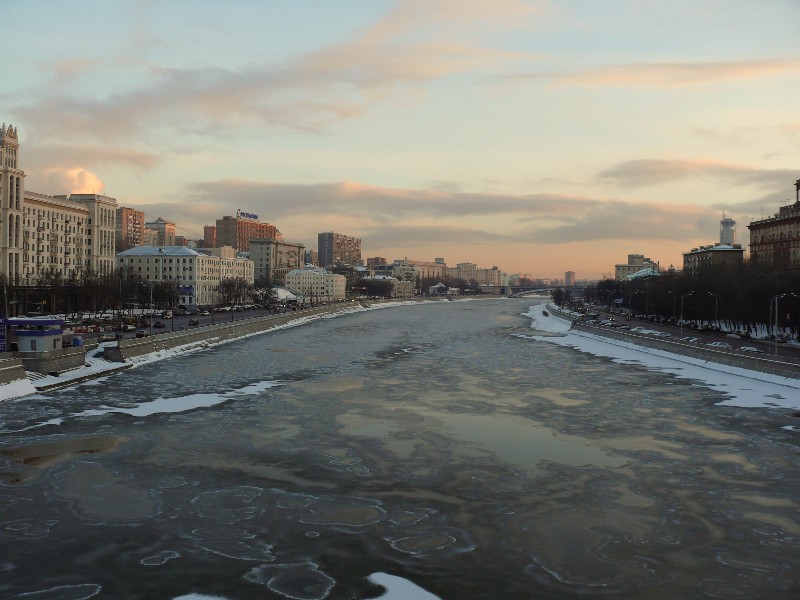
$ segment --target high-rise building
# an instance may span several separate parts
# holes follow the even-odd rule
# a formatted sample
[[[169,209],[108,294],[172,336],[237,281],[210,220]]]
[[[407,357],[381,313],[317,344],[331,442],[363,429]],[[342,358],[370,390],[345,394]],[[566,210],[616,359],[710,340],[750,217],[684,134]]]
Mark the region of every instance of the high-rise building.
[[[155,221],[146,223],[144,228],[156,232],[156,245],[161,246],[175,246],[176,228],[175,224],[167,221],[161,217],[158,217]]]
[[[795,182],[796,192],[796,199],[795,203],[780,208],[778,212],[772,217],[751,222],[748,226],[750,233],[750,260],[762,267],[787,270],[800,270],[800,178]]]
[[[216,221],[216,232],[215,247],[224,246],[230,246],[241,252],[249,251],[249,242],[253,239],[264,239],[283,240],[282,235],[274,224],[258,222],[258,215],[237,210],[236,216],[226,216]]]
[[[125,207],[117,207],[116,211],[115,234],[115,243],[117,252],[129,249],[143,243],[143,233],[145,226],[145,216],[144,212]]]
[[[575,286],[576,279],[575,278],[576,276],[575,272],[567,271],[564,278],[564,285],[567,287],[571,287]]]
[[[0,272],[18,285],[34,285],[45,275],[59,275],[65,278],[78,277],[88,270],[101,274],[109,274],[114,270],[116,200],[107,196],[92,194],[79,194],[52,196],[25,191],[25,173],[20,167],[20,146],[17,128],[3,124],[0,130]]]
[[[335,265],[362,265],[361,252],[361,239],[332,232],[324,232],[318,234],[318,258],[320,267],[327,267]]]

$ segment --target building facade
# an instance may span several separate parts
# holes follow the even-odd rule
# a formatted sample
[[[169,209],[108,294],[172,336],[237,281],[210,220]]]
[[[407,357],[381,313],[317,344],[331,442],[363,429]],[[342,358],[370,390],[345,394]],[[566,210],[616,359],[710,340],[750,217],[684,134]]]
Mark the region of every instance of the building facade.
[[[52,196],[25,191],[25,173],[20,167],[20,146],[17,128],[3,124],[0,134],[0,272],[17,285],[35,285],[45,276],[59,276],[65,278],[79,278],[89,271],[103,275],[110,274],[114,269],[116,200],[107,196],[91,194],[79,194]]]
[[[627,264],[615,264],[615,280],[622,280],[644,270],[650,270],[654,272],[660,271],[659,265],[655,262],[641,254],[629,254]]]
[[[251,239],[270,239],[282,241],[282,235],[275,225],[258,221],[258,215],[237,211],[236,216],[225,216],[216,222],[214,247],[230,246],[241,252],[249,252],[249,244]]]
[[[575,272],[567,271],[564,278],[564,285],[567,287],[571,287],[575,286],[576,280],[576,276]]]
[[[143,211],[139,211],[128,207],[117,207],[116,211],[115,232],[115,245],[117,251],[123,251],[135,246],[143,244],[145,224],[145,215]]]
[[[254,264],[256,282],[263,282],[270,286],[282,286],[286,284],[286,274],[291,271],[304,268],[305,248],[303,244],[286,242],[265,238],[257,238],[249,240],[249,256]]]
[[[796,271],[800,269],[800,179],[795,182],[796,192],[796,200],[793,204],[782,207],[772,217],[752,222],[747,226],[750,231],[750,258],[753,263],[765,268]]]
[[[707,269],[719,269],[730,268],[742,265],[744,254],[744,250],[738,243],[732,246],[724,244],[714,244],[716,245],[701,246],[683,254],[683,269],[686,274],[696,274],[702,270]]]
[[[324,232],[318,234],[318,263],[321,268],[337,265],[362,265],[361,248],[361,239],[333,232]]]
[[[122,277],[126,279],[138,278],[149,285],[158,283],[175,285],[177,304],[189,307],[209,307],[218,304],[218,295],[217,290],[221,281],[225,279],[244,279],[248,284],[253,284],[253,264],[251,260],[237,257],[235,251],[230,247],[215,249],[208,253],[204,253],[182,246],[138,246],[117,254],[116,258],[119,271]]]
[[[158,217],[155,221],[146,223],[145,228],[150,231],[155,232],[155,245],[162,246],[175,246],[176,228],[175,224],[167,221],[161,217]]]
[[[286,282],[285,287],[295,294],[304,297],[305,301],[313,303],[338,301],[346,299],[346,276],[335,274],[320,268],[304,268],[290,271],[286,275]]]

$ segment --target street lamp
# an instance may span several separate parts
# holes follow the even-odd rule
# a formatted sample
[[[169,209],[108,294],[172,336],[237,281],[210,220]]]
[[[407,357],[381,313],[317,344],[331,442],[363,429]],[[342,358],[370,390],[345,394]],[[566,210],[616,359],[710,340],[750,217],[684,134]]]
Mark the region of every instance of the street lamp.
[[[681,337],[683,333],[684,311],[684,299],[694,294],[694,290],[686,293],[681,296],[680,323],[680,331]]]
[[[635,294],[644,293],[646,296],[646,292],[644,290],[638,289],[640,290],[635,290],[631,296],[631,313],[633,313],[634,318],[636,315],[633,304],[633,298],[637,295]],[[648,312],[647,309],[646,312]]]
[[[778,342],[777,333],[779,321],[778,318],[778,300],[786,296],[792,296],[796,298],[799,297],[794,293],[783,293],[777,295],[773,297],[770,306],[770,318],[774,314],[774,322],[773,335],[775,338],[775,355],[778,356]],[[772,309],[774,302],[774,313]]]
[[[711,292],[707,292],[707,294],[714,297],[715,303],[715,325],[718,329],[719,328],[718,315],[718,299],[717,295]]]

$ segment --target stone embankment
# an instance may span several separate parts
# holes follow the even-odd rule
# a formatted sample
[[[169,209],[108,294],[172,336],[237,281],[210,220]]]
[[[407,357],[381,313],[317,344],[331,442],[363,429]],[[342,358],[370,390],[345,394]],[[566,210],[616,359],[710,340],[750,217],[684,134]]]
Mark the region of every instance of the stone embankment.
[[[556,316],[572,322],[571,331],[587,333],[612,340],[658,350],[683,357],[687,357],[708,363],[730,366],[788,378],[800,379],[800,370],[796,364],[782,361],[778,358],[734,353],[682,341],[650,336],[602,326],[591,325],[578,321],[571,315],[548,303],[547,309]]]
[[[350,302],[317,307],[305,310],[273,315],[267,315],[241,320],[194,327],[179,331],[138,338],[120,340],[116,346],[105,346],[104,355],[107,360],[121,363],[149,353],[167,350],[178,347],[202,344],[215,344],[262,332],[301,318],[335,313],[354,307]]]

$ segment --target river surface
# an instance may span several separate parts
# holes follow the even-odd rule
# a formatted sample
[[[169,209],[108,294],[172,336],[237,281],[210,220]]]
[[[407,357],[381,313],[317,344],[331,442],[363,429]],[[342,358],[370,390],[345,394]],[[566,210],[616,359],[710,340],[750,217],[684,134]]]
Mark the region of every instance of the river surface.
[[[800,433],[783,428],[790,415],[778,409],[748,409],[717,405],[726,396],[699,383],[638,365],[620,364],[531,337],[530,300],[500,299],[394,307],[323,319],[131,370],[83,385],[0,404],[0,597],[32,599],[127,598],[174,598],[194,592],[232,600],[256,598],[377,598],[384,589],[367,579],[376,572],[398,576],[443,599],[586,598],[800,598]]]

